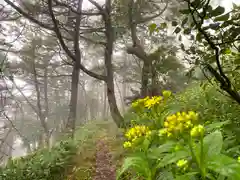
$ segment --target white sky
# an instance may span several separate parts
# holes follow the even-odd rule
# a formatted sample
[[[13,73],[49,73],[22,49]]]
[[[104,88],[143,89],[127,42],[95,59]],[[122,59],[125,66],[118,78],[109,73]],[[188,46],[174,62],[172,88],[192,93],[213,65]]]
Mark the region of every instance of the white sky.
[[[87,9],[92,8],[95,6],[93,5],[87,0],[83,0],[83,9]],[[95,0],[97,3],[101,4],[106,0]]]

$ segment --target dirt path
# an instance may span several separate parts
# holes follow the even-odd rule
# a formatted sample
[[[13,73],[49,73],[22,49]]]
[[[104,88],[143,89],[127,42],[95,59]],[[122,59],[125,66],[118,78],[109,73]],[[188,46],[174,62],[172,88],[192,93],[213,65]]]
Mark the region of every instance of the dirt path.
[[[115,165],[112,164],[112,157],[110,153],[106,138],[102,138],[98,140],[96,144],[96,161],[95,174],[93,180],[116,180],[116,169]]]

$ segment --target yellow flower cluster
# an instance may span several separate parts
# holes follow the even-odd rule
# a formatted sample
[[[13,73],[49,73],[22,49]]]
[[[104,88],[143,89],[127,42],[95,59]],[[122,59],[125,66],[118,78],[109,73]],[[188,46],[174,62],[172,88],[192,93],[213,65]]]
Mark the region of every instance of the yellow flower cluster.
[[[177,162],[177,167],[182,168],[180,169],[186,170],[188,166],[188,161],[184,159],[182,159]]]
[[[156,105],[157,104],[158,104],[164,99],[165,99],[169,98],[172,94],[172,92],[170,91],[164,90],[166,91],[162,91],[163,96],[154,96],[150,98],[149,96],[144,97],[146,98],[140,99],[139,99],[133,102],[132,105],[133,108],[140,107],[138,106],[144,107],[149,109]]]
[[[132,107],[136,108],[136,107],[140,106],[144,106],[145,102],[149,100],[149,96],[144,97],[146,98],[140,99],[139,99],[135,101],[132,103]]]
[[[196,137],[200,135],[203,135],[204,131],[204,127],[201,125],[196,125],[198,126],[194,126],[191,130],[190,133],[192,137]]]
[[[197,130],[194,126],[197,122],[198,118],[198,113],[193,112],[195,111],[190,111],[188,112],[179,112],[175,114],[168,116],[164,122],[164,128],[159,131],[159,135],[166,135],[169,137],[171,136],[175,133],[180,133],[186,130],[191,130],[192,128],[195,129],[194,132],[198,132],[198,131],[200,127],[199,126]]]
[[[134,142],[139,138],[143,136],[146,136],[147,137],[151,135],[151,132],[147,126],[143,125],[138,125],[134,127],[129,129],[125,134],[125,135],[128,140],[129,141],[124,142],[123,146],[125,147],[123,148],[127,148],[131,147]]]
[[[155,96],[151,98],[150,98],[146,101],[145,102],[144,106],[149,109],[156,105],[157,103],[158,105],[163,98],[161,97],[163,96]]]

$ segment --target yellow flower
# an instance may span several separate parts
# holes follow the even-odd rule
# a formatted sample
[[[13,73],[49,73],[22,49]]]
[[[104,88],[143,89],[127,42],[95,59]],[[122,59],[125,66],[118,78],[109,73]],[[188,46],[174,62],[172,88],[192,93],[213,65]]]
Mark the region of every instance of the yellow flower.
[[[137,137],[134,137],[132,140],[132,142],[135,142],[137,139]]]
[[[180,131],[181,133],[183,131],[184,127],[182,123],[179,123],[176,127],[175,129]]]
[[[182,116],[178,116],[177,119],[177,121],[181,122],[185,120],[186,119]]]
[[[191,121],[189,120],[185,122],[185,127],[188,128],[192,127],[193,125]]]
[[[183,159],[182,159],[177,162],[177,166],[180,168],[183,168],[187,166],[188,162],[187,160]]]
[[[192,137],[196,137],[200,135],[203,135],[204,131],[204,127],[201,125],[196,125],[198,126],[194,126],[191,130],[190,134]]]
[[[163,97],[166,98],[170,97],[172,94],[172,92],[170,91],[164,90],[162,93]]]
[[[177,120],[177,116],[174,114],[175,115],[171,115],[166,118],[168,122],[169,122]]]
[[[173,134],[171,132],[167,132],[167,137],[171,137]]]
[[[142,136],[149,135],[150,135],[150,131],[149,128],[143,125],[139,126],[140,125],[136,125],[136,126],[129,129],[125,134],[126,138],[131,141],[135,141],[138,138]]]
[[[194,111],[189,111],[188,113],[191,119],[195,121],[198,120],[198,113],[192,112]]]
[[[143,104],[150,98],[147,96],[143,99],[139,99],[133,102],[132,102],[131,106],[134,108],[138,107],[139,106],[143,106]]]
[[[159,132],[159,136],[161,136],[167,134],[167,129],[163,128],[165,129],[160,129]]]
[[[124,148],[128,148],[132,146],[132,143],[128,141],[124,142],[123,146]]]
[[[166,120],[164,123],[164,127],[168,127],[169,125],[169,124]]]
[[[146,133],[146,137],[150,137],[152,133],[151,131],[147,131]]]
[[[157,104],[159,104],[162,99],[162,97],[160,96],[155,96],[150,99],[149,98],[145,101],[144,106],[149,109]]]
[[[238,158],[238,162],[240,163],[240,155]]]

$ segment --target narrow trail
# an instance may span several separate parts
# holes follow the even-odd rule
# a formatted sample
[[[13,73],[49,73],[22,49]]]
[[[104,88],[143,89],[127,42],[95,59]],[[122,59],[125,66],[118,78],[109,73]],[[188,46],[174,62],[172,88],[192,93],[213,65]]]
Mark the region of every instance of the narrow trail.
[[[121,133],[117,128],[115,124],[107,122],[101,122],[84,128],[79,134],[85,137],[78,142],[82,145],[79,146],[79,151],[73,161],[74,167],[70,171],[67,176],[67,180],[116,180],[116,170],[120,167],[122,163],[122,159],[124,158],[124,150],[122,146],[122,139],[118,136],[119,132]]]
[[[105,138],[100,138],[96,143],[96,157],[95,172],[93,180],[116,180],[116,169],[115,165],[112,162],[112,156],[110,153],[109,147],[107,143],[107,139]]]

